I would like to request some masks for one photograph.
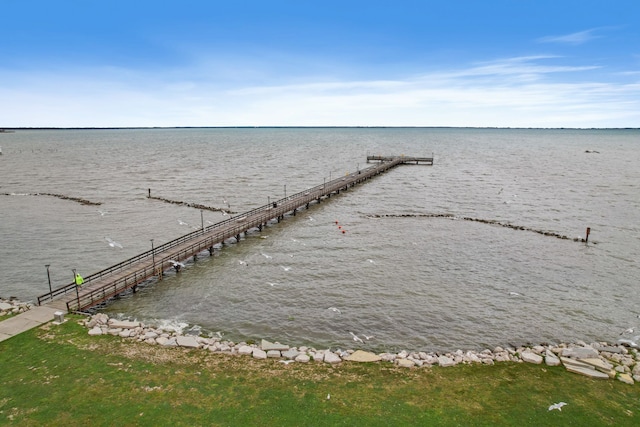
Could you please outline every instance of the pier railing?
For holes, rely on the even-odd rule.
[[[171,261],[181,261],[223,242],[232,237],[236,237],[252,228],[261,227],[272,219],[284,217],[287,212],[293,211],[314,201],[319,201],[324,197],[340,191],[372,177],[398,165],[410,162],[420,163],[428,159],[433,163],[433,158],[367,156],[367,161],[374,160],[377,164],[318,185],[216,223],[189,233],[109,267],[85,277],[83,287],[77,290],[75,283],[64,285],[38,297],[39,305],[71,292],[73,296],[66,296],[68,311],[77,310],[94,305],[128,289],[149,278],[160,274],[174,265]],[[95,289],[91,288],[92,283],[108,281]]]

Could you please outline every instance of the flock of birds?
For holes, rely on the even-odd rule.
[[[350,331],[348,331],[353,341],[362,344],[374,338],[372,335],[361,334],[361,337]],[[108,237],[103,238],[111,248],[123,248],[122,244]],[[175,260],[168,260],[177,272],[186,267],[185,263]],[[560,411],[562,407],[567,404],[563,402],[558,403],[550,406],[549,410],[557,409]],[[635,333],[635,328],[629,328],[620,333],[620,335],[629,335]],[[342,311],[336,307],[328,307],[328,311],[341,315]],[[179,225],[199,229],[199,227],[190,226],[188,223],[180,219],[177,220]],[[268,260],[272,260],[273,256],[263,252],[259,252],[261,256]],[[280,268],[285,272],[291,271],[292,267],[280,264]],[[335,224],[340,232],[343,234],[346,232],[336,219]],[[97,210],[101,217],[106,216],[110,212],[103,210]],[[508,294],[513,297],[519,297],[523,294],[512,291]],[[274,287],[279,286],[278,282],[266,282],[269,286]],[[247,260],[238,260],[240,265],[248,266]],[[220,209],[222,216],[227,216],[228,214],[225,210]],[[366,261],[372,264],[376,264],[373,259],[367,259]],[[223,200],[229,209],[231,208],[226,199]],[[281,361],[286,364],[292,361]],[[313,217],[309,217],[309,221],[313,221]],[[261,238],[266,238],[269,236],[261,236]],[[214,224],[210,221],[206,221],[210,224]],[[295,239],[291,239],[295,242],[299,242]],[[290,257],[295,256],[291,253]],[[498,194],[502,193],[501,189]]]

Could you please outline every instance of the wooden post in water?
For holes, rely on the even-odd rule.
[[[590,234],[590,227],[587,227],[586,232],[585,244],[586,243],[588,243],[588,239]]]

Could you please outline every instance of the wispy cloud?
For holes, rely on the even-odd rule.
[[[616,81],[615,76],[594,78],[588,71],[598,67],[590,65],[566,65],[562,57],[544,56],[522,56],[475,64],[464,68],[393,79],[356,80],[300,76],[293,82],[284,84],[280,78],[265,79],[264,84],[243,85],[240,81],[231,85],[201,78],[201,70],[179,73],[147,73],[122,70],[85,70],[75,75],[68,73],[49,73],[29,76],[1,74],[0,81],[12,82],[11,86],[0,87],[0,99],[7,100],[0,105],[1,126],[271,126],[482,126],[527,127],[635,127],[640,125],[640,84]]]
[[[561,59],[562,57],[546,55],[539,55],[537,56],[525,56],[509,58],[480,63],[467,69],[455,72],[451,75],[458,77],[488,76],[499,77],[513,77],[517,79],[528,80],[532,80],[541,78],[547,74],[581,72],[600,68],[599,66],[589,65],[582,65],[578,66],[570,65],[547,65],[541,62],[547,60]]]
[[[564,44],[579,45],[587,42],[594,39],[603,37],[595,34],[598,29],[591,29],[587,30],[564,35],[554,36],[548,36],[540,38],[537,41],[541,43],[557,43]]]

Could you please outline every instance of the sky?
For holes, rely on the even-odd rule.
[[[192,0],[0,0],[0,127],[152,127],[199,126],[408,126],[588,128],[640,127],[640,1],[634,0],[424,0],[420,1]]]

